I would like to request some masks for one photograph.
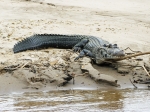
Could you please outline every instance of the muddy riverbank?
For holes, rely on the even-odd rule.
[[[67,66],[67,63],[60,59],[64,59],[63,55],[69,52],[66,50],[51,49],[34,51],[29,51],[17,54],[14,54],[12,50],[13,46],[19,41],[34,34],[50,33],[63,34],[77,34],[92,35],[100,37],[112,43],[115,43],[123,49],[129,47],[135,51],[140,51],[144,52],[149,51],[150,46],[150,42],[149,38],[150,34],[149,7],[149,1],[145,0],[145,2],[139,1],[131,1],[121,0],[123,1],[116,0],[113,2],[109,0],[102,2],[99,0],[95,0],[95,3],[90,0],[83,4],[84,0],[80,1],[71,1],[66,0],[66,2],[57,0],[53,1],[39,1],[11,0],[1,0],[0,3],[1,16],[0,21],[0,54],[1,70],[5,67],[10,67],[13,69],[16,67],[22,68],[17,71],[10,70],[1,71],[0,80],[0,93],[24,92],[35,91],[55,90],[74,89],[97,89],[116,88],[120,89],[131,88],[135,88],[129,80],[134,72],[131,71],[127,74],[121,74],[117,72],[117,70],[112,67],[105,66],[101,66],[93,65],[100,73],[112,76],[118,79],[118,83],[122,86],[116,87],[103,83],[96,82],[87,75],[83,75],[79,65],[79,63],[75,63],[71,66],[75,67],[71,70],[79,76],[75,78],[75,84],[72,79],[64,86],[58,88],[59,82],[63,83],[64,79],[62,78],[67,76],[61,76],[60,80],[53,83],[33,83],[35,81],[39,80],[39,76],[36,75],[41,73],[41,69],[48,67],[47,64],[54,65],[58,63]],[[37,70],[37,72],[40,67],[40,73],[34,74],[29,73],[31,67]],[[140,88],[147,88],[147,85],[139,84],[134,83]],[[143,57],[140,57],[147,61],[144,61],[149,63],[149,55],[147,55]],[[53,72],[49,72],[56,76],[62,73],[58,71]],[[142,70],[136,72],[140,74],[142,73],[147,74]],[[48,78],[48,82],[53,82],[52,77]],[[26,67],[31,64],[31,60],[36,65]],[[77,54],[71,54],[72,59]],[[32,77],[36,77],[34,81]],[[51,70],[52,68],[45,68]],[[45,75],[44,78],[49,76]],[[22,70],[25,68],[27,70]]]

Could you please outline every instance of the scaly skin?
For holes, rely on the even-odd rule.
[[[51,47],[56,48],[68,49],[72,49],[72,47],[75,52],[81,51],[80,52],[79,56],[74,60],[76,60],[82,57],[87,56],[88,56],[95,60],[96,63],[99,64],[103,63],[105,60],[106,59],[111,59],[115,58],[119,56],[123,56],[125,55],[123,51],[118,48],[116,44],[113,45],[106,41],[98,37],[93,36],[81,35],[69,35],[51,34],[38,34],[27,38],[19,42],[15,45],[14,46],[13,50],[15,54],[16,53],[21,52],[27,50],[31,50],[45,48]]]

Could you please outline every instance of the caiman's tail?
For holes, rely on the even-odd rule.
[[[81,40],[82,36],[78,35],[65,35],[49,34],[37,34],[35,35],[34,35],[23,40],[14,45],[13,52],[16,53],[27,50],[31,50],[45,48],[51,47],[55,48],[70,49]]]

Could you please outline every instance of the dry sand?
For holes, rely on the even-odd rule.
[[[106,1],[98,0],[48,0],[10,0],[1,0],[0,3],[0,41],[0,57],[1,67],[4,67],[6,63],[10,65],[15,65],[18,59],[29,59],[33,58],[37,61],[35,57],[34,57],[36,53],[39,56],[44,55],[41,53],[48,53],[43,51],[37,51],[35,52],[31,51],[23,53],[17,54],[13,54],[12,49],[14,44],[18,41],[33,34],[49,33],[66,34],[77,34],[92,35],[100,37],[112,43],[116,43],[123,49],[129,46],[132,50],[145,52],[146,51],[150,51],[150,16],[149,7],[150,1],[148,0],[113,0],[104,0]],[[102,84],[96,83],[91,78],[86,76],[80,77],[75,78],[75,83],[74,85],[71,80],[66,86],[61,87],[57,87],[57,84],[48,84],[38,89],[33,88],[29,86],[27,81],[21,78],[19,73],[14,74],[16,75],[19,74],[17,78],[12,75],[12,73],[6,72],[1,72],[0,79],[0,93],[16,92],[33,91],[46,91],[60,89],[87,89],[108,88],[112,88],[112,86],[106,84]],[[133,88],[133,86],[129,80],[130,74],[123,76],[113,69],[113,68],[94,65],[94,66],[100,73],[107,74],[113,76],[119,80],[120,88]],[[77,67],[76,69],[79,75],[82,71]],[[143,58],[149,60],[149,54]],[[147,85],[140,85],[140,87],[147,87]],[[52,50],[48,48],[48,52],[52,52]],[[56,53],[60,51],[57,49]]]

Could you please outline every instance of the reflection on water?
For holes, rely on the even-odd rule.
[[[136,112],[140,111],[142,112],[149,111],[150,107],[150,96],[149,98],[150,91],[148,90],[89,90],[91,91],[83,90],[85,91],[79,90],[65,90],[63,91],[40,92],[28,92],[21,94],[17,94],[1,95],[0,98],[0,109],[3,111],[31,111],[44,111],[65,112],[63,111],[76,112],[78,111],[87,112],[112,111],[118,111],[116,112],[125,111],[136,111]]]

